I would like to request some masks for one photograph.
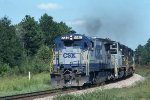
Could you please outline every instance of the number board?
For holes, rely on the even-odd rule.
[[[71,40],[82,39],[82,36],[75,36],[69,35],[71,36],[62,36],[61,39],[64,40]]]

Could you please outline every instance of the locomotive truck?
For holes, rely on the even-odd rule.
[[[61,87],[78,86],[83,86],[89,84],[99,84],[104,82],[108,80],[114,80],[131,75],[133,74],[135,69],[134,62],[134,54],[133,50],[124,45],[119,43],[120,42],[113,41],[109,39],[98,38],[94,37],[89,37],[84,35],[72,33],[61,36],[55,39],[55,43],[53,51],[53,64],[52,69],[53,69],[50,75],[51,81],[53,86]]]

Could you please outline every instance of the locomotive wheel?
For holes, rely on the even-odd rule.
[[[105,82],[103,82],[100,84],[101,86],[105,85]]]
[[[97,86],[101,86],[101,83],[96,83]]]
[[[78,90],[82,90],[84,88],[82,86],[78,86],[77,88]]]
[[[133,68],[130,68],[130,73],[132,74],[130,74],[132,77],[133,73]]]

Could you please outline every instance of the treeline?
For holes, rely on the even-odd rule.
[[[147,66],[150,65],[150,38],[145,45],[138,45],[138,46],[135,50],[135,60],[136,64],[145,65]]]
[[[49,71],[49,67],[52,53],[51,50],[54,40],[56,37],[67,33],[72,29],[63,22],[59,22],[59,23],[53,20],[53,17],[52,17],[47,14],[43,14],[39,20],[40,21],[36,21],[33,16],[32,18],[30,15],[26,15],[22,20],[21,22],[15,25],[11,25],[11,21],[8,17],[4,17],[0,19],[0,75],[13,74],[25,74],[29,72],[27,71],[31,71],[33,73],[37,73],[45,71]]]

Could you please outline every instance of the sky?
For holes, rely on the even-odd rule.
[[[26,15],[30,15],[36,19],[38,21],[43,14],[46,13],[51,16],[52,16],[55,21],[58,22],[62,21],[64,22],[74,30],[78,33],[87,35],[92,37],[107,38],[114,40],[126,45],[131,48],[134,49],[140,44],[144,45],[150,37],[150,0],[0,0],[0,18],[7,16],[12,22],[12,24],[16,24],[20,22],[25,16]]]

